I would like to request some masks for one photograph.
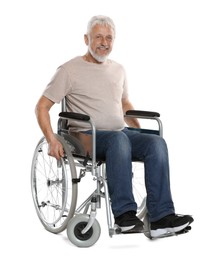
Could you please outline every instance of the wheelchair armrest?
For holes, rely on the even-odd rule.
[[[162,123],[159,117],[160,117],[160,114],[157,112],[148,111],[134,110],[128,110],[124,116],[126,117],[133,118],[138,118],[143,119],[154,120],[158,123],[158,127],[159,134],[162,138],[163,134],[163,130]]]
[[[91,118],[87,115],[78,113],[70,112],[61,112],[60,114],[59,112],[59,116],[62,118],[67,119],[73,119],[83,121],[89,121],[90,119]]]
[[[130,116],[141,117],[160,117],[160,114],[157,112],[148,111],[134,110],[130,110],[126,111],[126,116]]]

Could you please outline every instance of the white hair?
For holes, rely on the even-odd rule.
[[[110,27],[113,30],[114,34],[114,38],[115,36],[115,25],[113,21],[110,17],[102,15],[97,15],[99,16],[93,16],[90,20],[87,27],[87,35],[89,36],[90,33],[92,29],[96,24],[103,25]]]

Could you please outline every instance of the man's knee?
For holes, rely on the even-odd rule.
[[[163,155],[167,155],[168,153],[167,145],[164,139],[161,137],[157,135],[152,135],[154,136],[151,136],[149,144],[150,150],[151,152],[155,152],[156,154]]]
[[[128,154],[131,150],[131,144],[128,137],[127,138],[126,134],[120,131],[113,131],[108,139],[108,143],[110,147],[112,147],[117,151],[115,152],[120,152],[124,153],[128,152]]]

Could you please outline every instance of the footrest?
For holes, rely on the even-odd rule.
[[[160,236],[156,237],[149,237],[152,239],[163,238],[173,236],[184,234],[185,234],[191,230],[191,226],[190,225],[186,227],[182,230],[177,232],[170,232]]]

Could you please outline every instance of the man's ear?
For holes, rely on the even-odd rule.
[[[88,47],[89,43],[89,39],[87,34],[86,35],[85,33],[84,38],[85,43]]]

